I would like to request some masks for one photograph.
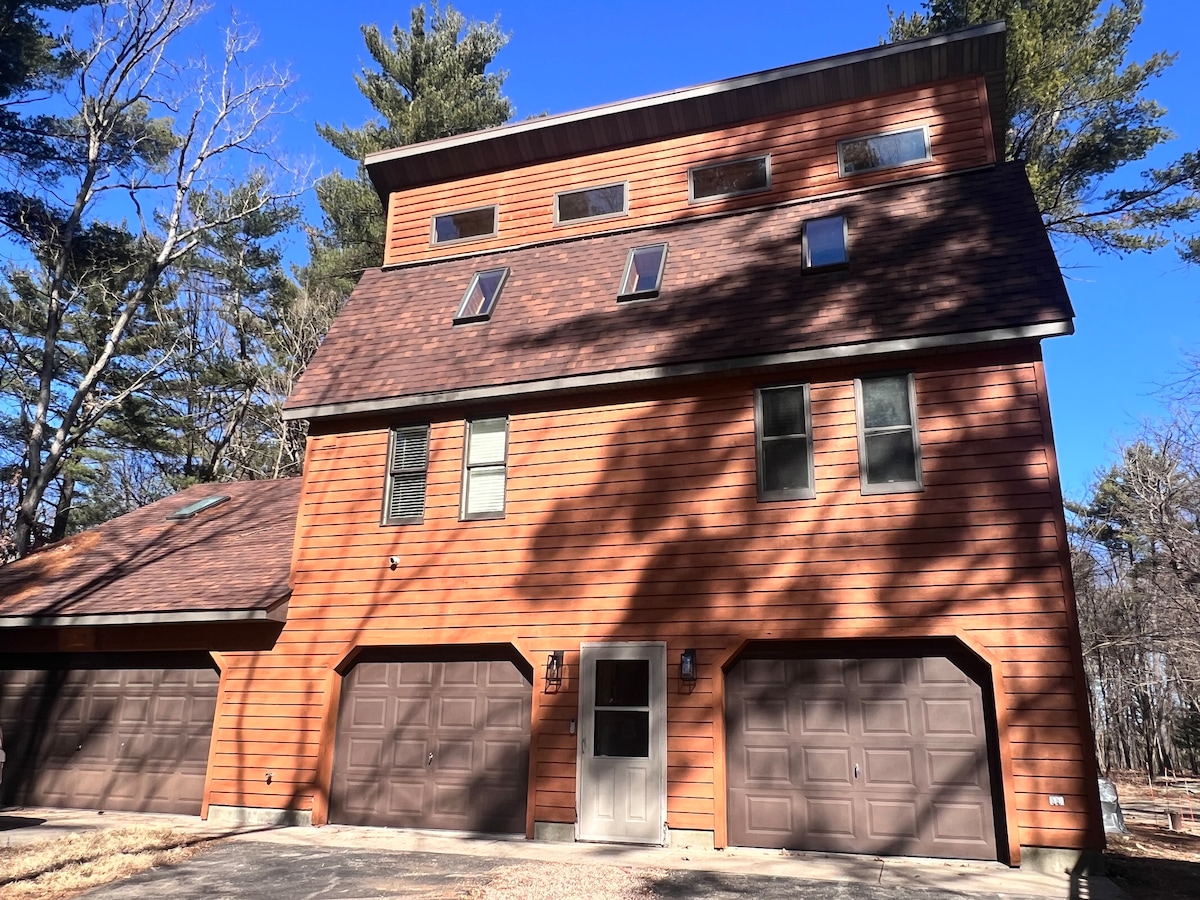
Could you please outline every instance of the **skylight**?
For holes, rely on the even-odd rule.
[[[654,296],[659,292],[667,254],[668,244],[660,243],[631,249],[627,261],[618,298],[624,300]]]
[[[804,223],[803,238],[803,264],[805,269],[840,265],[848,262],[848,255],[846,229],[846,220],[842,215],[808,220]]]
[[[491,315],[509,273],[508,266],[475,273],[463,297],[454,323],[462,323],[487,320]]]
[[[201,498],[176,510],[166,517],[171,520],[184,520],[189,519],[204,511],[219,505],[231,499],[229,495],[210,495]]]

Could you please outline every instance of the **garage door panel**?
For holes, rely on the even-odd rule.
[[[867,853],[884,853],[996,859],[996,850],[982,690],[947,659],[914,657],[877,659],[743,659],[729,670],[726,681],[729,836],[731,843],[752,846]],[[772,692],[763,688],[767,675],[786,686]]]
[[[335,753],[331,805],[332,820],[344,823],[486,831],[524,831],[531,704],[531,686],[511,662],[495,660],[452,660],[440,661],[361,662],[344,677]],[[376,781],[388,787],[369,803],[361,796],[349,797],[353,787],[355,741],[379,740],[384,750],[373,774]],[[398,792],[410,799],[401,801]]]

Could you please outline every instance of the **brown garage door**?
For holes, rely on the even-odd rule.
[[[339,823],[506,833],[525,832],[531,705],[531,684],[509,660],[463,661],[362,661],[345,676],[339,713],[331,799],[331,819]]]
[[[193,814],[200,812],[220,675],[206,654],[181,656],[123,656],[24,660],[17,669],[9,656],[0,672],[0,716],[7,757],[0,794],[3,804]]]
[[[894,659],[743,659],[729,671],[727,681],[728,808],[730,842],[734,845],[845,852],[987,859],[997,858],[982,690],[946,657]]]

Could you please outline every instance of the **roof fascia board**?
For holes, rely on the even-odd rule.
[[[125,613],[81,615],[13,616],[0,616],[0,629],[15,628],[78,626],[122,626],[239,623],[258,622],[286,622],[288,601],[286,597],[266,609],[201,612]]]
[[[1072,334],[1075,328],[1069,319],[1024,326],[834,346],[764,355],[633,369],[441,392],[433,392],[392,398],[314,405],[283,410],[283,419],[289,421],[409,410],[455,403],[470,402],[564,391],[575,391],[635,382],[645,382],[746,370],[771,369],[794,365],[893,355],[1023,340],[1035,340]]]

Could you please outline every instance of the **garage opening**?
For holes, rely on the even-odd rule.
[[[729,669],[726,676],[726,719],[729,839],[733,845],[804,850],[996,860],[999,789],[994,789],[994,708],[977,660],[955,642],[859,644],[756,644]]]
[[[191,653],[161,653],[6,655],[0,670],[0,719],[7,758],[0,788],[0,804],[199,815],[201,807],[220,676],[207,652]]]
[[[337,823],[493,833],[525,833],[526,819],[533,670],[510,644],[490,644],[448,648],[411,647],[373,648],[360,652],[344,675],[337,727],[330,808],[330,820]]]

